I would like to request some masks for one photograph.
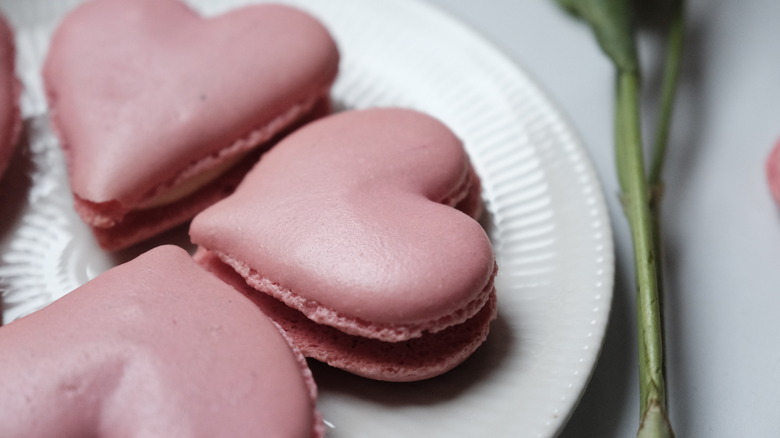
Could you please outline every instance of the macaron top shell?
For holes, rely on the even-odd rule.
[[[374,109],[342,113],[314,122],[285,139],[259,161],[234,194],[195,217],[190,232],[193,242],[246,265],[249,269],[304,299],[299,309],[307,313],[306,306],[323,306],[332,312],[371,323],[394,324],[419,323],[438,319],[464,308],[483,293],[493,273],[494,259],[488,236],[474,219],[440,201],[453,198],[469,175],[469,161],[459,139],[442,123],[422,113],[404,109]]]
[[[71,184],[76,196],[94,203],[116,201],[132,207],[155,189],[201,161],[237,153],[255,145],[240,142],[254,131],[274,125],[294,107],[325,95],[338,70],[338,51],[327,30],[311,15],[290,7],[271,4],[246,6],[212,18],[203,18],[179,0],[91,0],[72,10],[55,32],[43,72],[54,123],[68,153]]]
[[[40,311],[0,328],[0,371],[4,382],[0,387],[0,436],[33,438],[132,437],[310,437],[323,432],[314,410],[314,383],[302,357],[296,356],[276,327],[253,303],[197,266],[182,249],[162,246],[103,274]]]

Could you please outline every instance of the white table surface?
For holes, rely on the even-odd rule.
[[[687,51],[665,175],[667,186],[663,217],[666,240],[666,283],[667,373],[671,419],[678,437],[780,437],[780,217],[764,181],[764,162],[769,149],[780,136],[780,2],[769,0],[690,0]],[[484,35],[533,76],[571,119],[587,146],[602,181],[613,222],[617,263],[613,307],[601,357],[580,403],[562,433],[562,437],[626,437],[634,435],[638,424],[638,390],[632,257],[628,231],[618,203],[612,149],[612,69],[597,48],[589,30],[560,11],[553,0],[426,0],[443,8]],[[648,67],[644,77],[648,84],[657,83],[657,48],[652,37],[644,34],[642,53]]]

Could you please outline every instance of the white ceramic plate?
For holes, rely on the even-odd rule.
[[[610,228],[599,184],[582,145],[562,116],[527,75],[474,33],[430,6],[415,1],[299,0],[292,2],[322,18],[337,38],[343,57],[342,69],[333,93],[338,105],[345,108],[397,105],[420,109],[441,118],[464,140],[483,183],[488,214],[484,223],[495,245],[500,272],[497,278],[500,311],[488,342],[465,364],[440,378],[413,384],[393,384],[368,381],[315,364],[314,371],[321,389],[320,407],[329,426],[329,437],[542,437],[555,435],[576,404],[588,380],[600,348],[610,308],[613,277],[613,254]],[[61,154],[47,127],[45,102],[38,74],[50,33],[60,16],[79,0],[0,0],[0,5],[18,29],[19,73],[26,87],[23,103],[29,140],[2,184],[0,202],[5,212],[0,221],[0,287],[3,293],[5,321],[10,321],[48,303],[115,264],[161,242],[187,243],[183,227],[138,248],[113,255],[103,253],[72,209]],[[206,14],[214,14],[247,2],[243,0],[202,0],[193,3]]]

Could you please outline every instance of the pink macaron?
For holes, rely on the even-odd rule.
[[[478,180],[460,140],[441,122],[420,112],[403,109],[376,109],[346,112],[321,119],[291,134],[263,157],[232,195],[196,216],[189,231],[193,242],[201,246],[196,258],[209,269],[241,288],[231,271],[239,274],[250,296],[256,291],[275,300],[256,299],[266,312],[282,326],[305,355],[369,378],[398,381],[423,379],[443,373],[466,359],[486,338],[491,320],[495,317],[495,259],[488,236],[475,219],[481,211]]]
[[[775,201],[780,205],[780,139],[775,144],[765,162],[765,171],[768,185],[771,193]]]
[[[18,100],[21,90],[21,86],[15,75],[15,52],[14,37],[12,29],[4,17],[0,16],[0,178],[7,168],[18,140],[21,128],[21,118]]]
[[[176,247],[164,245],[110,270],[39,311],[0,328],[0,375],[4,376],[0,391],[0,436],[33,438],[138,437],[321,437],[325,430],[316,408],[316,386],[303,356],[290,346],[282,332],[252,302],[195,264],[187,253]]]
[[[66,153],[70,180],[77,211],[93,229],[101,246],[110,250],[123,248],[188,220],[199,211],[232,191],[256,158],[256,151],[292,128],[329,111],[329,90],[336,77],[339,59],[337,48],[327,29],[313,16],[296,8],[273,4],[248,5],[212,18],[203,18],[180,0],[89,0],[77,7],[64,18],[54,34],[43,72],[53,123]]]

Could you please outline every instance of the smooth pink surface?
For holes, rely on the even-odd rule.
[[[15,76],[15,55],[14,38],[12,30],[4,17],[0,16],[0,177],[3,174],[13,153],[14,148],[17,142],[21,124],[18,102],[20,91],[20,85]]]
[[[476,313],[488,299],[486,287],[494,271],[494,257],[488,237],[479,224],[469,216],[439,201],[459,203],[458,193],[467,196],[470,166],[462,144],[444,124],[422,113],[401,109],[377,109],[342,113],[317,121],[294,133],[261,158],[234,194],[195,217],[190,229],[193,242],[217,253],[224,261],[234,260],[251,269],[253,275],[292,293],[278,297],[316,321],[350,331],[349,319],[358,319],[361,326],[384,325],[395,326],[427,324],[434,331],[458,323]],[[373,337],[371,330],[351,333]],[[384,340],[402,340],[392,335]]]
[[[338,70],[338,52],[326,29],[310,15],[282,5],[250,5],[211,19],[203,19],[179,0],[90,0],[69,13],[55,33],[44,69],[44,78],[57,131],[67,151],[72,189],[78,197],[94,203],[118,201],[125,206],[135,206],[161,185],[172,185],[183,174],[196,173],[221,162],[221,158],[255,146],[241,141],[257,129],[266,127],[294,106],[305,102],[309,105],[326,93]]]
[[[0,437],[52,438],[189,437],[319,437],[323,431],[314,407],[315,387],[303,358],[291,349],[275,325],[249,300],[196,265],[184,251],[174,246],[160,247],[107,272],[45,308],[0,329],[0,407]]]
[[[772,149],[765,163],[765,168],[768,185],[775,201],[780,205],[780,141],[779,139]]]

